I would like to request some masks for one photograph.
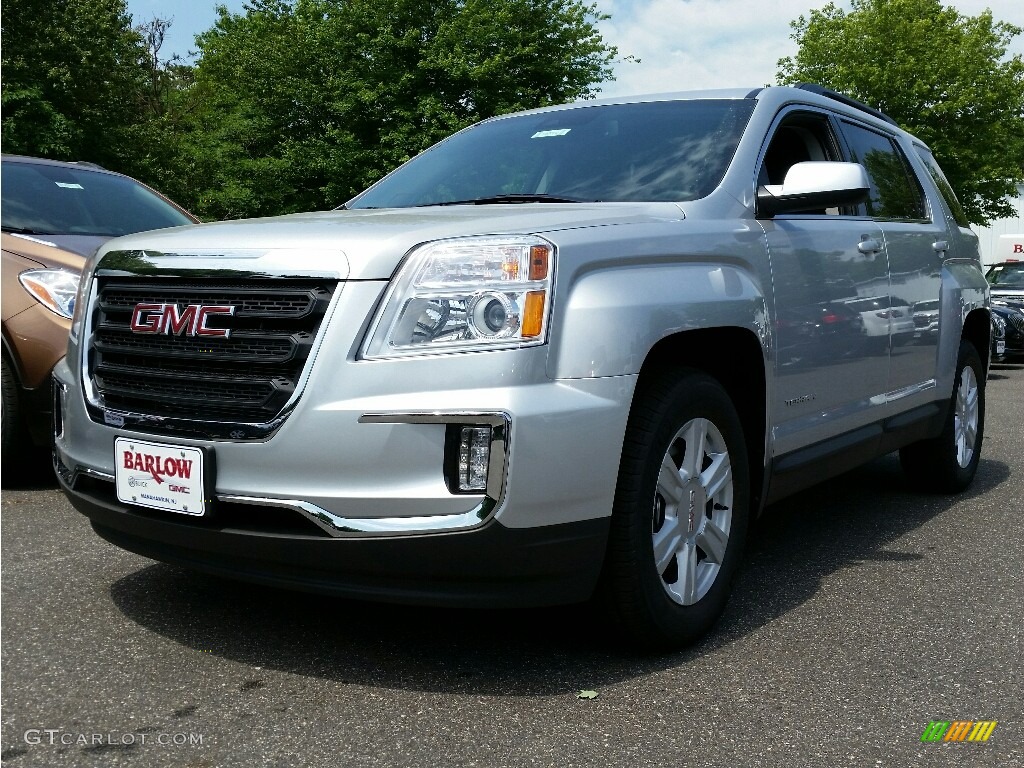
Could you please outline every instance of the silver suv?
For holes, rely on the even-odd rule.
[[[468,128],[418,156],[336,211],[187,227],[112,240],[87,265],[65,362],[57,368],[56,468],[67,495],[104,539],[148,557],[265,584],[375,600],[482,606],[558,604],[600,596],[615,626],[640,647],[674,647],[700,636],[723,610],[751,520],[770,502],[896,449],[913,481],[938,491],[957,492],[972,482],[981,452],[990,327],[989,298],[975,238],[929,149],[878,112],[818,86],[604,100],[503,116]],[[937,334],[905,333],[902,314],[924,302],[938,302]]]

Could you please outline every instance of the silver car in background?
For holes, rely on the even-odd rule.
[[[541,605],[601,598],[610,628],[643,648],[677,647],[706,633],[724,607],[752,519],[769,503],[895,449],[913,482],[936,491],[957,492],[972,482],[981,454],[991,323],[976,240],[929,149],[884,116],[839,94],[806,86],[609,99],[498,117],[461,131],[410,161],[336,211],[206,225],[113,240],[89,264],[81,284],[66,362],[57,368],[56,468],[65,492],[103,538],[142,555],[255,582],[366,599],[448,605]],[[937,333],[915,335],[910,307],[938,301]],[[870,335],[856,302],[872,300]]]

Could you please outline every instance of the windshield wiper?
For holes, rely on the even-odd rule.
[[[513,193],[495,195],[463,200],[436,202],[417,205],[416,207],[449,206],[456,205],[514,204],[519,203],[568,203],[601,202],[600,200],[588,200],[572,197],[539,193]]]
[[[2,227],[2,231],[14,234],[31,235],[46,235],[52,233],[43,232],[29,228],[15,227],[4,225]]]

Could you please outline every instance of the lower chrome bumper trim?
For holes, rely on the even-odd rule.
[[[222,502],[284,508],[298,512],[332,536],[339,537],[355,535],[386,535],[419,534],[473,528],[488,518],[496,503],[486,495],[473,509],[463,513],[443,515],[383,518],[348,518],[337,515],[309,502],[284,499],[252,497],[236,495],[218,495],[217,499]]]

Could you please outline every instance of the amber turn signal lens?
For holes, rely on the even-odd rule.
[[[545,291],[529,291],[526,296],[523,312],[521,332],[522,337],[527,338],[537,337],[542,334],[543,328],[545,297]]]
[[[548,248],[544,246],[531,246],[530,251],[529,280],[542,280],[547,278],[549,266],[549,258],[550,252]]]

